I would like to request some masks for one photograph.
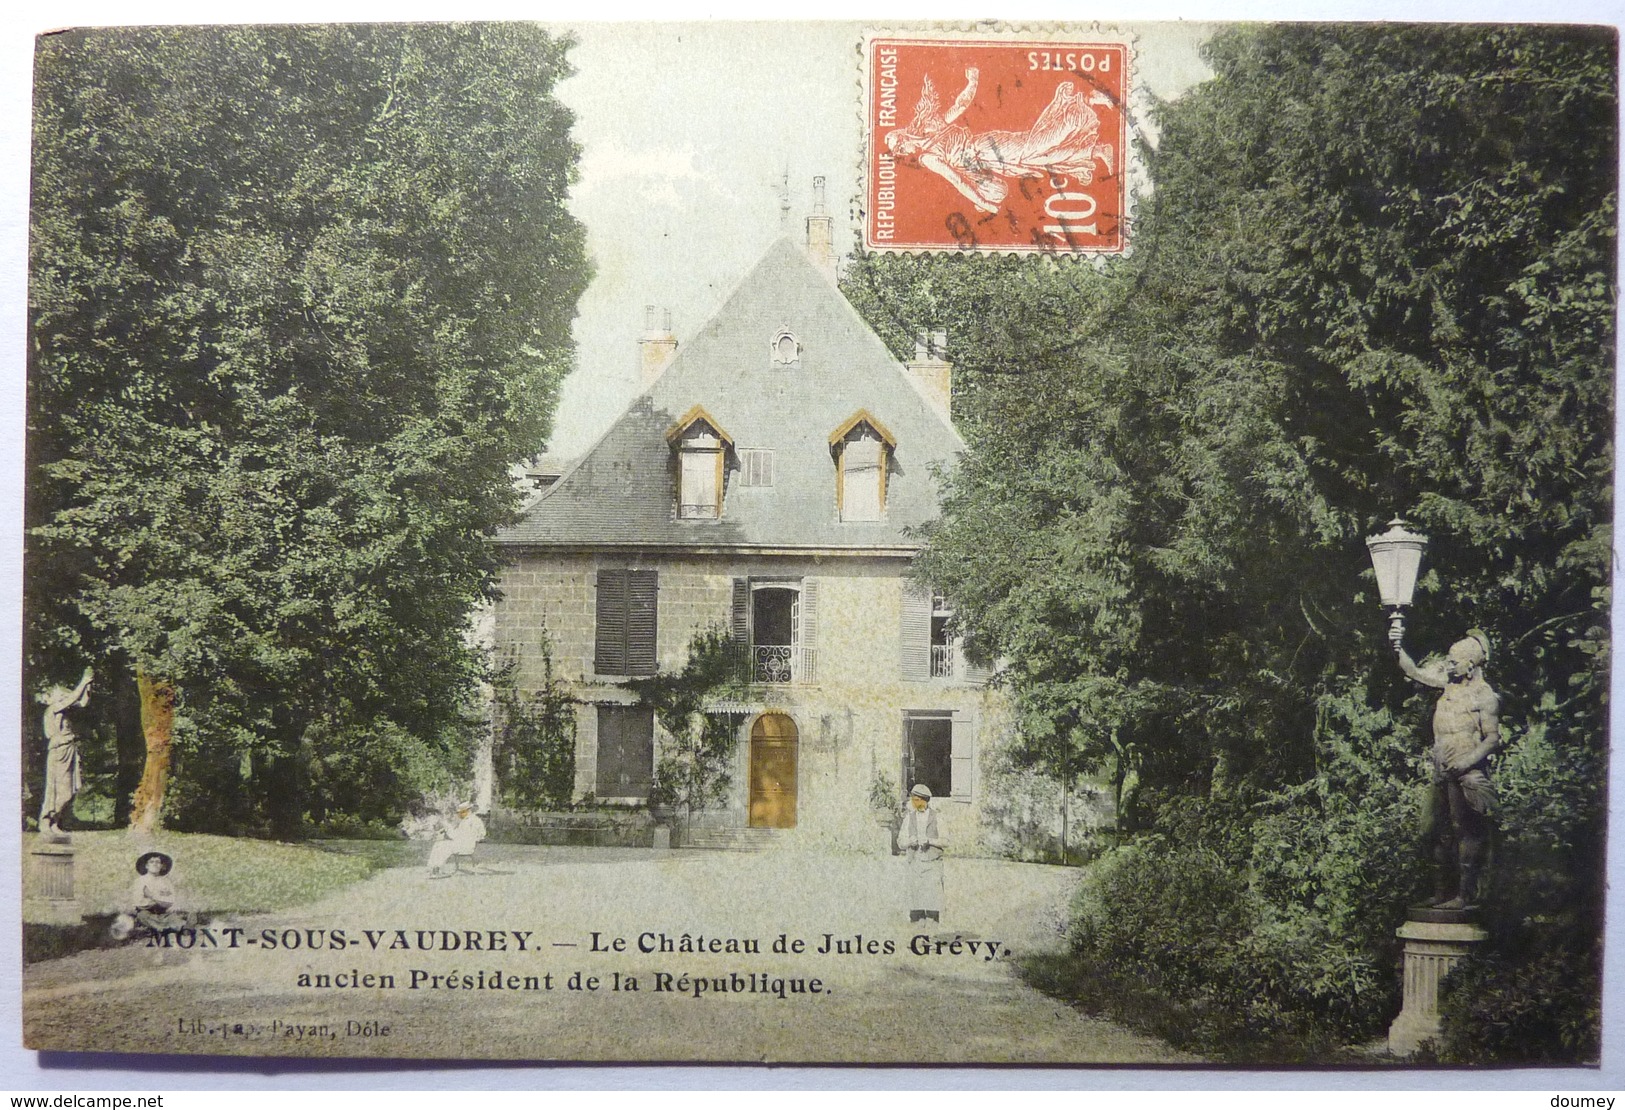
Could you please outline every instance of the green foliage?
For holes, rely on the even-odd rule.
[[[698,631],[689,644],[684,669],[626,681],[642,703],[650,706],[667,738],[661,745],[649,797],[650,805],[676,807],[691,821],[694,812],[725,801],[732,780],[729,770],[738,735],[738,715],[707,708],[721,698],[745,693],[740,674],[738,646],[725,629],[713,628]]]
[[[1466,960],[1447,977],[1442,1004],[1445,1035],[1439,1054],[1442,1062],[1514,1065],[1552,1065],[1600,1059],[1601,1006],[1595,986],[1601,975],[1600,949],[1589,943],[1580,948],[1558,947],[1510,954],[1499,952]]]
[[[1561,721],[1536,712],[1534,722],[1499,764],[1497,778],[1503,832],[1496,846],[1495,888],[1486,910],[1490,942],[1449,976],[1444,997],[1444,1040],[1439,1053],[1445,1062],[1542,1064],[1597,1060],[1600,1052],[1600,937],[1604,918],[1605,780],[1601,753],[1575,741]]]
[[[42,37],[38,57],[31,251],[26,587],[30,683],[93,659],[173,680],[194,739],[183,769],[199,795],[241,766],[262,803],[281,804],[284,827],[309,805],[366,801],[377,765],[404,751],[448,751],[482,664],[462,636],[471,607],[490,595],[495,564],[487,539],[517,508],[507,466],[541,442],[571,350],[569,326],[587,274],[582,229],[563,207],[577,152],[552,89],[567,72],[566,46],[532,24],[93,29]],[[304,771],[340,776],[352,764],[356,774],[324,801]]]
[[[1171,920],[1152,933],[1151,912],[1187,914],[1202,933],[1162,975],[1176,991],[1218,990],[1249,1014],[1278,1007],[1283,1023],[1369,1029],[1391,992],[1388,931],[1422,879],[1409,853],[1430,697],[1410,688],[1385,650],[1363,537],[1402,512],[1434,538],[1409,624],[1413,642],[1443,646],[1477,625],[1494,643],[1490,669],[1513,745],[1498,771],[1507,797],[1497,888],[1515,922],[1533,915],[1539,887],[1580,918],[1596,896],[1606,715],[1613,410],[1617,90],[1612,36],[1585,28],[1282,25],[1229,28],[1207,45],[1214,78],[1156,113],[1160,131],[1133,257],[1103,266],[872,255],[851,268],[848,295],[898,351],[919,325],[947,326],[956,374],[956,410],[971,450],[945,478],[946,499],[915,573],[951,599],[970,652],[999,658],[1020,718],[1022,759],[1059,777],[1090,770],[1136,783],[1124,824],[1219,853],[1240,884],[1234,891],[1208,875],[1209,858],[1169,846],[1123,856],[1124,881],[1099,896],[1133,920],[1098,950],[1151,972]],[[1145,891],[1177,873],[1202,897],[1158,908]],[[1311,986],[1299,996],[1269,985],[1267,968],[1299,966]]]
[[[328,735],[329,722],[317,723],[290,752],[263,745],[239,748],[220,745],[189,719],[178,719],[175,736],[175,775],[166,799],[166,824],[178,831],[286,838],[329,834],[359,826],[393,827],[403,812],[425,793],[445,786],[469,763],[483,723],[471,716],[453,721],[433,733],[410,732],[387,720],[349,726],[343,735]]]
[[[900,819],[904,813],[904,796],[897,782],[886,771],[877,771],[872,778],[868,796],[868,800],[871,810],[878,814],[888,814],[894,819]]]
[[[992,852],[1008,858],[1054,864],[1083,864],[1092,860],[1117,840],[1112,820],[1116,815],[1112,785],[1094,776],[1078,776],[1066,782],[1027,763],[1019,746],[1001,745],[983,753],[980,760],[982,799],[980,806],[979,838]]]
[[[561,810],[571,806],[575,786],[576,703],[566,684],[554,675],[551,651],[545,641],[542,646],[543,680],[539,688],[525,695],[514,686],[511,667],[504,670],[496,682],[496,730],[493,756],[500,796],[505,806],[517,809]]]
[[[1323,928],[1381,964],[1396,952],[1392,934],[1395,899],[1419,892],[1428,884],[1427,863],[1420,849],[1425,781],[1420,739],[1410,727],[1397,724],[1387,710],[1370,708],[1364,688],[1357,686],[1321,699],[1316,730],[1315,774],[1305,782],[1263,794],[1248,814],[1239,816],[1248,849],[1247,869],[1251,884],[1277,920],[1293,930]]]
[[[1314,776],[1302,784],[1266,792],[1245,786],[1211,798],[1169,797],[1159,807],[1158,832],[1109,854],[1080,893],[1071,934],[1077,956],[1133,977],[1211,1014],[1182,1033],[1188,1046],[1240,1060],[1257,1058],[1237,1037],[1246,1029],[1257,1044],[1310,1043],[1333,1046],[1377,1036],[1397,1008],[1395,900],[1426,880],[1417,844],[1420,821],[1414,737],[1395,728],[1387,711],[1369,709],[1363,690],[1354,689],[1320,704]]]
[[[1235,993],[1236,980],[1247,977],[1240,950],[1250,931],[1253,912],[1244,884],[1221,854],[1199,846],[1174,847],[1162,840],[1149,840],[1111,851],[1092,869],[1075,902],[1070,931],[1073,947],[1122,973],[1145,980],[1176,997],[1200,997]]]

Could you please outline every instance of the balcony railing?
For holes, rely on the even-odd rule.
[[[779,684],[802,683],[814,681],[816,650],[795,645],[736,644],[734,648],[742,677],[747,682],[763,684]]]
[[[752,681],[760,683],[790,683],[796,681],[803,669],[799,650],[792,645],[752,645]]]
[[[952,678],[954,674],[954,649],[952,645],[932,644],[930,648],[930,675],[934,678]]]

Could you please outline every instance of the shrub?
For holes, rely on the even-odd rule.
[[[1447,979],[1441,1007],[1445,1030],[1439,1056],[1443,1062],[1534,1065],[1596,1061],[1600,1053],[1600,953],[1593,944],[1580,949],[1565,946],[1543,951],[1508,953],[1496,952],[1463,961]]]
[[[1601,758],[1554,721],[1538,717],[1505,753],[1497,770],[1501,830],[1485,924],[1492,935],[1484,950],[1462,963],[1449,978],[1443,1004],[1444,1040],[1439,1054],[1444,1061],[1516,1064],[1570,1063],[1596,1060],[1600,1050],[1601,949],[1604,835]],[[1550,698],[1541,708],[1555,709]]]
[[[566,685],[555,676],[549,646],[543,639],[543,680],[540,688],[525,695],[514,686],[512,664],[503,668],[493,684],[496,708],[493,744],[493,762],[502,803],[520,810],[569,808],[575,788],[576,706]]]
[[[1199,847],[1173,847],[1163,840],[1149,840],[1105,853],[1076,895],[1070,935],[1075,950],[1103,962],[1120,973],[1136,975],[1178,996],[1205,996],[1226,993],[1226,980],[1235,977],[1231,962],[1250,928],[1252,914],[1245,888],[1217,854]]]

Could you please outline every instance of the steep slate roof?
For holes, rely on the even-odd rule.
[[[501,545],[590,547],[615,546],[862,548],[912,546],[903,529],[933,519],[939,510],[932,466],[949,461],[965,446],[948,421],[830,282],[791,239],[777,241],[722,307],[588,453],[529,508],[521,522],[496,537]],[[721,520],[676,520],[675,471],[667,435],[695,406],[727,430],[736,449],[769,448],[775,450],[771,487],[742,487],[732,451]],[[836,515],[836,474],[829,436],[863,409],[895,436],[882,522],[841,522]],[[802,345],[799,367],[772,365],[770,345],[782,328],[791,331]]]

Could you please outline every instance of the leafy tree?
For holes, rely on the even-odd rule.
[[[725,800],[731,781],[729,770],[740,728],[737,715],[710,707],[717,699],[743,694],[739,646],[724,628],[699,630],[690,641],[682,670],[626,680],[641,704],[649,705],[666,736],[654,772],[649,802],[682,810],[686,821],[691,821],[695,811]]]
[[[569,325],[587,273],[581,228],[562,208],[576,158],[568,113],[553,97],[568,45],[529,25],[374,26],[74,31],[41,38],[37,61],[31,258],[26,592],[29,672],[34,683],[86,659],[138,675],[147,757],[132,822],[159,821],[177,720],[205,751],[240,763],[278,831],[296,827],[309,745],[378,749],[395,736],[453,732],[480,663],[462,638],[469,608],[490,593],[494,560],[486,539],[516,508],[506,466],[541,441],[570,352]]]
[[[1584,774],[1605,752],[1616,220],[1615,44],[1607,33],[1570,27],[1303,26],[1232,28],[1208,44],[1214,79],[1162,108],[1133,258],[1097,269],[1060,260],[967,266],[957,258],[864,258],[847,279],[850,296],[898,347],[917,325],[947,325],[962,387],[955,401],[971,450],[947,478],[946,504],[916,571],[952,598],[970,648],[1005,659],[1029,758],[1062,774],[1078,761],[1139,779],[1142,821],[1157,829],[1177,820],[1250,878],[1256,937],[1289,935],[1304,911],[1337,922],[1333,938],[1373,966],[1415,871],[1388,863],[1361,870],[1377,834],[1410,809],[1400,789],[1420,780],[1427,698],[1408,687],[1386,651],[1362,539],[1400,511],[1434,536],[1411,622],[1413,643],[1443,647],[1473,624],[1489,630],[1509,736],[1542,738],[1553,760],[1504,759],[1503,790],[1562,786],[1540,820],[1563,831],[1540,863],[1570,878],[1561,914],[1535,911],[1515,858],[1503,883],[1510,920],[1498,933],[1527,945],[1536,925],[1595,939],[1602,782]],[[1350,811],[1339,787],[1369,792]]]

